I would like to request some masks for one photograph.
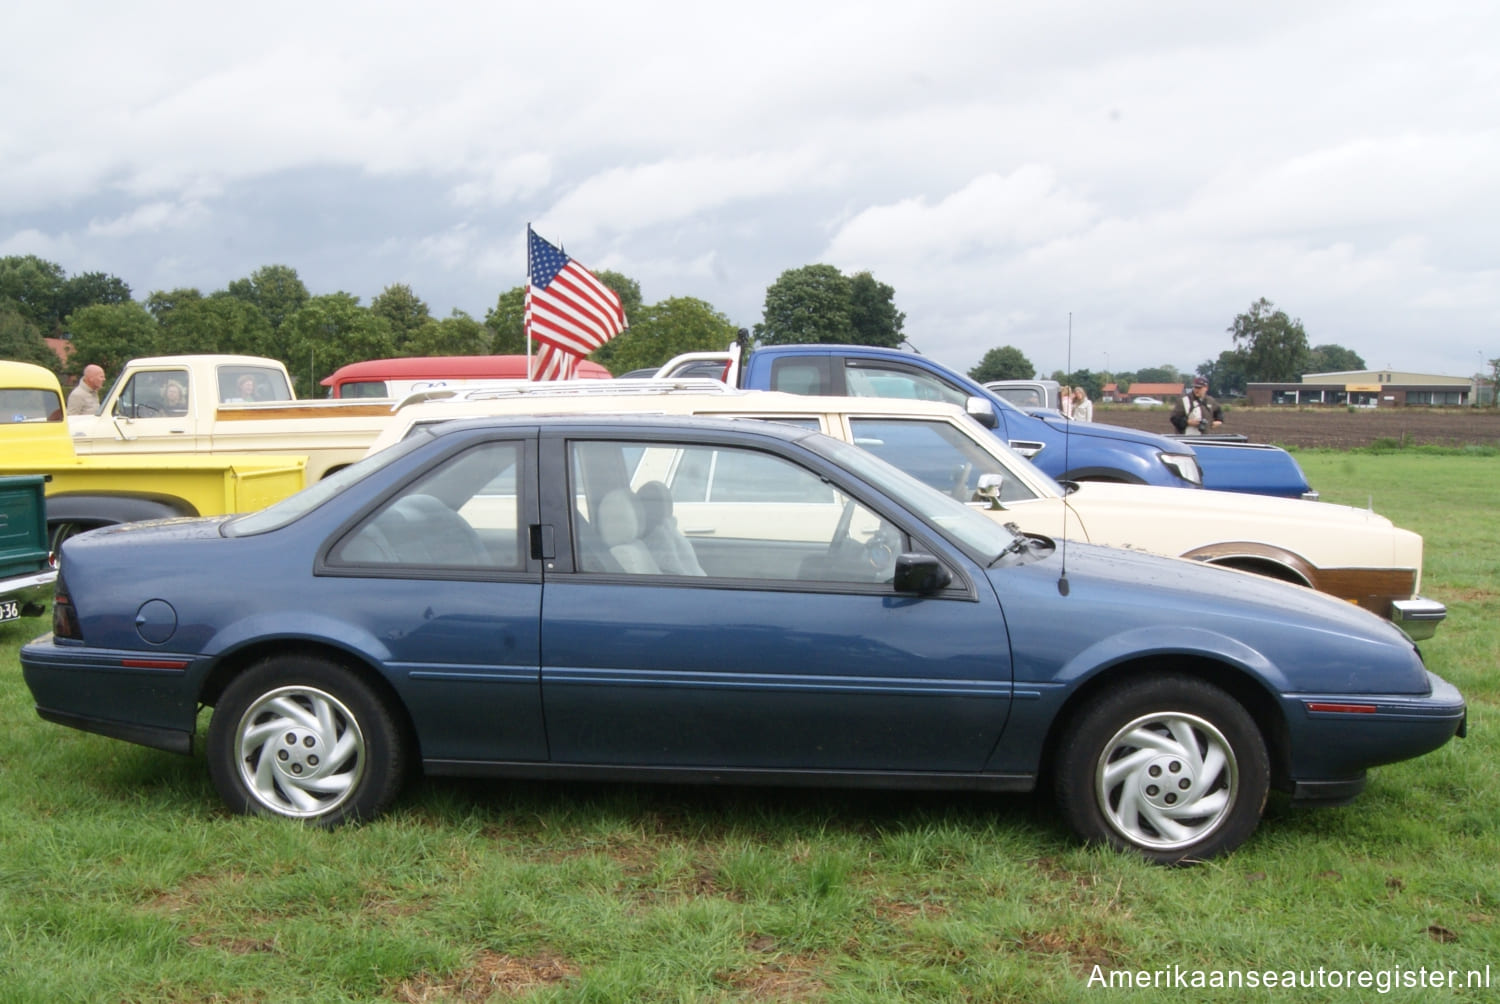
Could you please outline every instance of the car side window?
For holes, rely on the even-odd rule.
[[[1002,477],[1000,498],[1002,502],[1021,501],[1037,497],[1003,462],[948,422],[911,419],[850,418],[855,444],[932,487],[962,501],[974,501],[980,477],[986,473]]]
[[[330,564],[399,567],[415,569],[487,569],[517,571],[524,569],[517,470],[524,451],[519,443],[505,442],[479,445],[445,460],[383,504],[346,535],[330,553]]]
[[[273,402],[294,400],[284,374],[277,369],[238,365],[219,367],[217,378],[220,402],[226,403]]]
[[[576,442],[569,445],[575,504],[575,548],[581,572],[641,575],[689,575],[731,580],[813,583],[879,583],[892,581],[895,558],[906,542],[898,530],[814,472],[778,456],[751,449],[689,444]]]
[[[62,422],[65,418],[61,401],[55,391],[38,388],[0,388],[0,423]]]
[[[769,389],[802,395],[826,395],[834,392],[829,371],[829,360],[825,357],[810,356],[775,359],[772,364]]]
[[[185,414],[187,402],[187,388],[191,385],[186,369],[142,370],[132,375],[117,397],[113,412],[116,416],[128,418],[156,418]]]
[[[934,375],[913,368],[886,366],[859,361],[858,365],[847,365],[845,370],[846,392],[851,397],[897,398],[938,401],[965,406],[969,395],[961,389],[950,385]]]

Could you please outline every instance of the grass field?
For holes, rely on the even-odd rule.
[[[415,785],[387,819],[332,834],[222,813],[202,762],[54,727],[35,717],[16,662],[18,645],[45,626],[36,619],[0,627],[0,1001],[649,1001],[1500,1000],[1500,699],[1499,456],[1481,455],[1305,453],[1298,458],[1327,501],[1373,507],[1427,538],[1425,593],[1449,603],[1449,620],[1423,649],[1430,667],[1459,686],[1470,702],[1470,735],[1423,759],[1374,770],[1367,791],[1347,808],[1303,810],[1274,797],[1259,832],[1232,857],[1195,868],[1165,869],[1073,843],[1042,798],[432,781]],[[1291,974],[1314,987],[1219,991],[1178,987],[1174,980],[1234,979],[1247,972]],[[1127,970],[1161,974],[1158,989],[1103,989],[1097,982]],[[1457,989],[1402,986],[1432,979],[1428,970],[1459,971]],[[1489,975],[1489,987],[1464,987],[1469,970]]]

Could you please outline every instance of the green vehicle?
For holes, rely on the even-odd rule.
[[[0,478],[0,622],[43,614],[53,593],[56,571],[48,545],[44,490],[46,475],[22,475]]]

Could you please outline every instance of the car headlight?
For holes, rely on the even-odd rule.
[[[1201,471],[1195,456],[1191,454],[1163,453],[1160,458],[1164,464],[1181,478],[1196,486],[1202,487],[1202,478]]]

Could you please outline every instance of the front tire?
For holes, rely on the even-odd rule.
[[[1194,677],[1163,675],[1140,679],[1105,691],[1084,708],[1061,737],[1055,775],[1056,796],[1063,814],[1081,838],[1141,854],[1161,864],[1206,859],[1229,852],[1249,837],[1260,820],[1269,788],[1269,760],[1264,739],[1247,710],[1229,694]]]
[[[303,656],[276,656],[255,664],[231,683],[217,703],[208,731],[207,754],[211,777],[225,804],[236,813],[278,816],[332,828],[345,822],[374,818],[386,809],[399,791],[406,755],[401,732],[383,701],[350,670],[326,660]]]

